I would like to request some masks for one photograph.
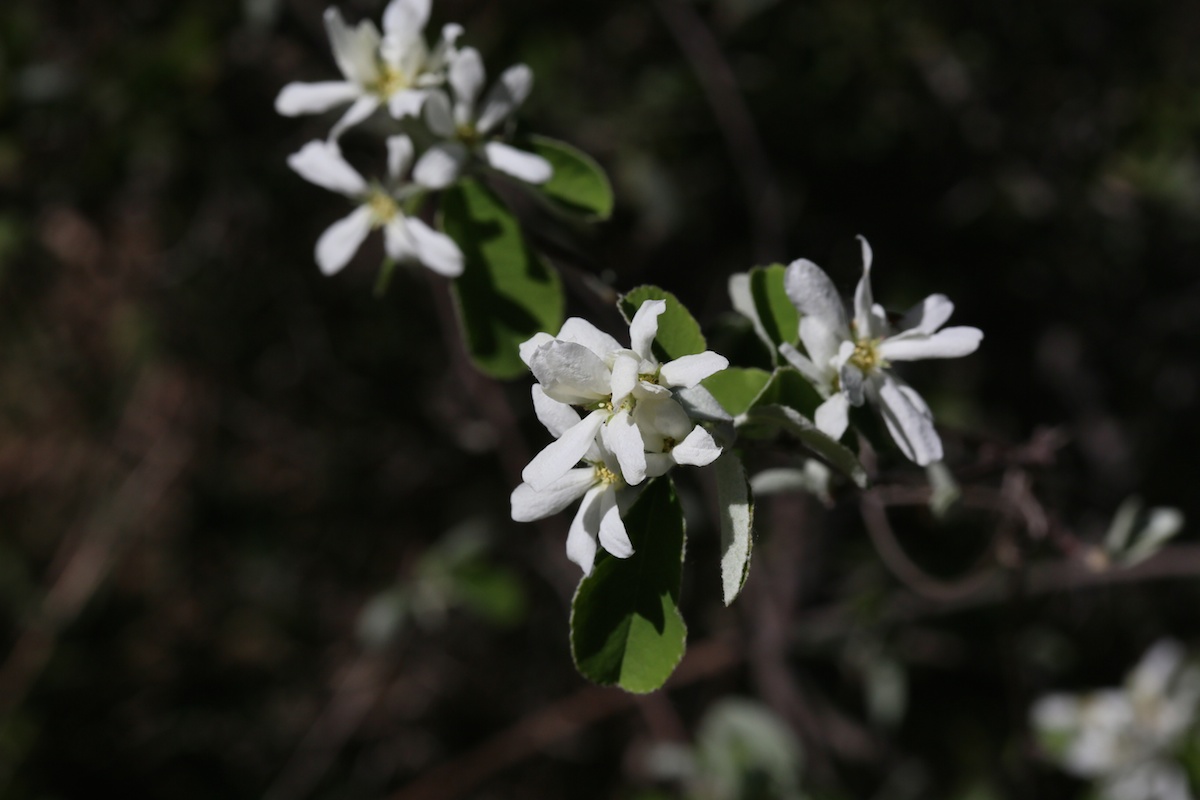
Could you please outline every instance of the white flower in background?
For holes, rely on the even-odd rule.
[[[328,8],[324,17],[335,60],[345,80],[313,83],[294,82],[284,86],[276,100],[276,111],[287,116],[320,113],[347,103],[352,104],[330,132],[330,139],[336,139],[348,128],[365,120],[380,106],[386,106],[396,118],[418,114],[429,90],[444,83],[447,69],[457,55],[455,40],[463,33],[459,25],[445,25],[439,42],[430,50],[422,33],[430,13],[430,0],[392,0],[384,11],[382,35],[371,20],[364,20],[354,28],[347,26],[337,8]]]
[[[893,326],[881,306],[874,303],[870,284],[871,248],[861,236],[864,270],[855,294],[852,319],[848,320],[845,308],[832,281],[816,264],[802,259],[791,263],[785,275],[785,292],[801,314],[799,332],[807,357],[785,342],[780,349],[787,360],[813,382],[826,401],[817,409],[814,420],[818,428],[835,439],[842,437],[848,424],[849,405],[860,406],[866,399],[879,408],[891,436],[907,458],[923,466],[941,460],[943,453],[941,441],[932,423],[932,414],[921,396],[887,368],[894,362],[966,356],[976,350],[984,334],[974,327],[941,328],[953,311],[953,303],[943,295],[931,295],[908,312]]]
[[[407,135],[388,138],[388,186],[369,182],[344,159],[335,141],[312,141],[288,158],[289,166],[308,181],[346,196],[357,203],[357,207],[346,217],[330,226],[319,238],[315,252],[316,260],[323,274],[332,275],[346,266],[372,229],[383,228],[386,253],[396,261],[415,261],[444,276],[455,277],[463,272],[463,256],[452,238],[432,229],[421,220],[403,213],[400,203],[420,192],[423,188],[401,181],[413,160],[413,145]]]
[[[527,465],[521,476],[534,491],[544,491],[577,465],[597,439],[616,457],[622,479],[629,485],[637,485],[648,476],[662,474],[671,463],[710,464],[721,452],[706,430],[696,425],[685,431],[679,420],[688,416],[672,397],[672,388],[690,388],[729,365],[725,358],[710,351],[660,364],[650,348],[657,333],[657,317],[667,308],[663,300],[648,300],[640,307],[630,324],[631,348],[624,348],[613,338],[578,317],[567,320],[556,338],[541,332],[520,346],[521,356],[536,377],[547,399],[566,406],[578,406],[589,412],[566,429]]]
[[[1176,642],[1165,640],[1156,643],[1128,676],[1122,688],[1106,689],[1083,695],[1053,694],[1039,699],[1031,709],[1031,721],[1041,740],[1063,769],[1079,777],[1096,780],[1102,800],[1192,800],[1186,776],[1173,757],[1173,752],[1196,721],[1197,704],[1200,700],[1200,668],[1187,663],[1183,648]]]
[[[627,558],[634,552],[625,528],[618,503],[618,490],[625,487],[615,455],[601,442],[593,438],[583,456],[584,466],[570,468],[540,490],[536,490],[526,482],[519,485],[511,494],[511,514],[514,521],[529,522],[557,514],[582,497],[582,502],[570,526],[567,541],[567,557],[582,568],[585,574],[591,574],[598,543],[616,557]],[[553,400],[547,396],[540,385],[533,385],[532,391],[533,402],[539,419],[555,437],[561,437],[580,424],[580,415],[568,405]]]
[[[532,88],[533,76],[527,65],[516,65],[506,70],[479,104],[479,97],[485,83],[485,73],[481,57],[474,48],[465,48],[450,67],[448,77],[454,96],[453,103],[443,90],[430,92],[424,107],[426,121],[431,131],[443,141],[430,148],[418,161],[414,173],[418,181],[433,188],[445,188],[457,180],[473,155],[491,167],[528,183],[541,184],[550,179],[554,173],[550,163],[540,156],[526,152],[490,138],[527,98]]]

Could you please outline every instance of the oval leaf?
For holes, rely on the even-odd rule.
[[[647,693],[660,688],[683,658],[687,631],[678,607],[685,538],[683,515],[672,484],[666,477],[652,481],[623,519],[635,552],[627,559],[619,559],[601,551],[591,574],[581,581],[572,604],[571,631],[572,652],[578,671],[590,680],[601,685],[618,686],[632,693]]]
[[[539,331],[558,331],[563,321],[564,300],[559,276],[541,260],[524,239],[517,221],[494,193],[476,180],[464,179],[442,195],[442,227],[457,243],[465,258],[465,271],[454,283],[460,322],[471,358],[481,370],[497,378],[512,378],[525,374],[526,368],[519,355],[518,346]]]
[[[730,605],[742,589],[748,576],[753,545],[752,531],[753,519],[753,507],[746,475],[740,459],[733,452],[726,450],[715,463],[721,535],[720,539],[723,598],[726,606]]]
[[[699,325],[684,305],[672,294],[656,286],[646,285],[634,289],[620,298],[618,306],[628,324],[645,300],[665,300],[667,304],[666,310],[658,319],[658,330],[654,345],[655,352],[662,361],[670,361],[684,356],[705,352],[707,345]]]
[[[614,201],[612,186],[605,172],[595,160],[585,153],[563,142],[542,136],[530,136],[526,143],[527,149],[546,159],[554,169],[553,176],[544,184],[532,187],[556,207],[592,220],[604,220],[611,216]]]
[[[773,352],[777,353],[779,345],[785,342],[795,345],[799,344],[799,313],[786,294],[784,287],[784,276],[787,268],[780,264],[775,264],[765,267],[756,267],[750,271],[750,290],[762,327],[769,338]]]
[[[702,384],[730,415],[737,416],[747,411],[755,402],[771,382],[773,377],[772,373],[756,368],[729,367],[704,380]]]

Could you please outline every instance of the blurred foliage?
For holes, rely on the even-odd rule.
[[[130,798],[383,797],[583,687],[570,662],[566,618],[577,573],[564,557],[565,521],[522,527],[508,521],[508,496],[530,451],[543,445],[523,381],[497,385],[464,371],[443,285],[400,269],[382,300],[370,292],[380,253],[369,248],[334,280],[317,273],[311,249],[341,202],[292,175],[284,159],[330,122],[277,118],[271,102],[283,83],[333,75],[319,3],[305,0],[63,2],[6,0],[0,7],[0,572],[5,654],[0,670],[0,795],[15,798],[75,797],[105,789]],[[573,270],[569,311],[616,329],[619,317],[593,293],[652,283],[670,289],[704,324],[713,350],[765,354],[750,327],[721,325],[729,273],[804,256],[821,264],[848,293],[858,278],[858,233],[876,250],[876,298],[893,309],[941,291],[958,303],[955,319],[987,332],[977,356],[913,369],[943,428],[952,468],[978,453],[1007,453],[1048,424],[1068,438],[1055,467],[1034,467],[1039,499],[1097,547],[1121,500],[1132,493],[1200,520],[1194,481],[1200,390],[1200,5],[1108,0],[966,4],[944,0],[717,0],[683,5],[711,29],[748,108],[770,170],[761,191],[747,192],[748,151],[727,145],[704,86],[660,12],[671,3],[437,0],[433,22],[460,21],[493,70],[521,59],[538,75],[525,115],[533,128],[581,147],[614,176],[614,217],[593,236],[527,208],[528,221]],[[726,694],[755,695],[799,735],[806,753],[805,791],[822,798],[1080,798],[1085,788],[1039,761],[1023,722],[1030,699],[1051,688],[1111,685],[1159,634],[1198,642],[1196,579],[1023,595],[905,619],[888,614],[896,586],[851,508],[784,494],[757,504],[760,538],[745,595],[726,611],[714,570],[718,540],[702,483],[679,483],[689,524],[684,604],[692,646],[743,630],[734,663],[631,713],[612,713],[489,775],[480,797],[616,797],[653,786],[626,754],[647,749],[672,718],[686,733]],[[956,506],[940,521],[923,506],[888,511],[899,542],[929,574],[952,579],[992,554],[1010,566],[1057,554],[1049,542],[1023,540],[999,555],[988,549],[996,515]],[[356,633],[365,608],[448,573],[457,587],[437,625],[404,625],[381,647],[363,648]],[[439,561],[444,532],[480,520],[493,544],[463,562]],[[345,2],[348,19],[379,14],[381,1]],[[768,453],[750,467],[795,465],[787,453]],[[763,659],[785,639],[782,674]],[[775,196],[776,230],[755,211]],[[887,709],[903,674],[903,715]],[[867,658],[854,633],[871,632]]]

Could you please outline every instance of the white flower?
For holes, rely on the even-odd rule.
[[[399,204],[421,191],[420,187],[400,182],[412,161],[413,147],[408,136],[394,136],[387,139],[389,187],[369,183],[344,159],[335,141],[312,141],[288,158],[289,166],[310,182],[345,195],[359,204],[347,217],[330,226],[318,240],[315,252],[316,260],[323,274],[331,275],[343,269],[372,229],[383,228],[386,253],[397,261],[417,261],[435,272],[450,277],[461,275],[463,268],[463,256],[454,241],[444,234],[433,230],[421,220],[403,213]]]
[[[567,557],[582,568],[585,574],[591,574],[598,543],[617,558],[627,558],[634,552],[625,528],[618,503],[618,491],[625,486],[614,454],[600,442],[592,439],[584,454],[585,466],[571,468],[537,491],[527,483],[520,484],[511,494],[511,514],[514,521],[529,522],[556,514],[582,497],[582,502],[570,526],[567,541]],[[538,384],[532,387],[533,402],[539,419],[555,437],[561,437],[580,423],[580,417],[570,406],[550,399]]]
[[[1184,651],[1178,643],[1165,640],[1155,644],[1132,671],[1121,688],[1107,689],[1084,695],[1054,694],[1041,698],[1031,709],[1031,722],[1065,770],[1080,777],[1098,780],[1101,797],[1110,800],[1192,800],[1182,769],[1171,760],[1173,750],[1196,721],[1196,710],[1200,697],[1200,669],[1186,664]]]
[[[430,148],[417,163],[414,174],[419,183],[436,189],[445,188],[458,179],[473,154],[486,164],[528,183],[542,184],[554,174],[550,163],[540,156],[520,150],[502,142],[488,139],[526,99],[532,88],[533,74],[523,63],[507,69],[479,104],[478,99],[485,83],[485,71],[479,54],[474,48],[465,48],[450,67],[448,77],[454,96],[453,104],[444,91],[431,91],[424,106],[426,122],[433,133],[444,140]]]
[[[285,116],[319,113],[347,103],[352,104],[330,132],[330,139],[336,139],[348,128],[365,120],[381,105],[387,105],[396,118],[418,114],[429,90],[444,83],[447,69],[456,56],[455,40],[463,33],[459,25],[445,25],[438,44],[430,51],[422,34],[430,13],[430,0],[392,0],[384,11],[382,36],[372,21],[364,20],[355,28],[348,27],[337,8],[327,8],[324,19],[336,62],[345,80],[314,83],[293,82],[285,86],[276,99],[276,110]]]
[[[665,473],[663,460],[654,456],[669,456],[670,463],[709,464],[721,451],[704,428],[684,430],[678,422],[688,416],[672,397],[671,388],[690,388],[728,365],[726,358],[709,351],[660,364],[650,348],[657,333],[657,317],[667,308],[664,300],[649,300],[643,303],[630,324],[631,348],[624,348],[613,338],[578,317],[567,320],[556,338],[542,332],[521,345],[520,352],[548,399],[564,405],[582,407],[590,413],[567,428],[526,466],[521,477],[536,491],[544,491],[580,461],[597,438],[615,455],[623,481],[636,486],[648,476]]]
[[[909,311],[893,327],[882,307],[874,303],[870,284],[871,248],[861,236],[864,270],[855,294],[852,320],[847,320],[845,309],[831,278],[812,262],[801,259],[790,264],[785,275],[785,291],[800,313],[799,332],[807,357],[785,342],[780,349],[789,362],[813,382],[827,400],[817,409],[814,420],[818,428],[837,440],[847,430],[849,405],[861,405],[865,398],[880,409],[889,432],[905,456],[922,466],[941,460],[944,451],[927,405],[917,392],[887,369],[892,362],[965,356],[976,350],[984,334],[974,327],[953,327],[939,330],[952,313],[954,305],[943,295],[932,295]]]

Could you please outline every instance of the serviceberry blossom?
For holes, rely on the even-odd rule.
[[[368,181],[345,160],[336,141],[312,141],[288,158],[289,166],[308,181],[346,196],[358,205],[349,215],[330,226],[317,241],[315,252],[316,260],[323,274],[332,275],[345,266],[371,231],[378,228],[383,228],[385,250],[390,257],[398,261],[415,261],[444,276],[455,277],[463,272],[463,256],[454,241],[444,234],[434,230],[417,217],[406,215],[402,209],[404,201],[422,192],[424,188],[402,180],[413,160],[413,146],[409,137],[401,135],[388,138],[388,180],[386,185]]]
[[[1100,690],[1085,695],[1052,694],[1039,699],[1031,709],[1031,722],[1049,752],[1068,773],[1096,781],[1100,800],[1192,800],[1186,776],[1174,757],[1185,736],[1195,725],[1200,697],[1200,668],[1187,663],[1184,650],[1176,641],[1162,640],[1151,647],[1128,676],[1123,687]]]
[[[785,291],[800,313],[799,334],[808,356],[786,343],[780,347],[785,358],[814,384],[826,401],[817,409],[814,421],[819,429],[834,438],[840,438],[847,428],[849,407],[862,405],[866,399],[880,410],[888,431],[906,457],[922,466],[942,460],[943,450],[928,407],[919,394],[889,369],[893,362],[966,356],[976,350],[984,334],[973,326],[940,329],[954,311],[952,302],[942,294],[930,295],[893,325],[882,307],[874,303],[870,280],[872,252],[865,238],[861,237],[864,271],[855,293],[851,320],[830,277],[815,264],[803,259],[791,263],[785,274]]]
[[[474,48],[464,48],[450,67],[447,79],[454,96],[452,101],[443,90],[430,91],[424,107],[425,120],[430,130],[442,140],[423,154],[413,171],[418,181],[433,188],[445,188],[458,179],[473,156],[495,169],[532,184],[542,184],[552,177],[553,167],[542,157],[513,147],[492,137],[526,99],[532,89],[533,77],[531,70],[522,64],[508,68],[479,103],[479,97],[486,80],[482,58]]]
[[[660,363],[651,348],[658,330],[658,317],[666,310],[665,300],[646,300],[636,313],[630,324],[631,348],[623,348],[616,340],[580,318],[570,318],[555,337],[542,332],[521,345],[520,354],[539,383],[547,399],[564,405],[581,407],[589,413],[557,434],[558,439],[538,454],[525,468],[521,477],[535,491],[544,491],[582,459],[597,438],[614,454],[626,485],[637,485],[649,475],[660,474],[673,463],[708,464],[720,454],[720,449],[703,427],[680,425],[680,414],[688,416],[672,397],[671,388],[694,388],[701,380],[729,366],[726,358],[710,351]]]
[[[444,84],[447,70],[458,54],[454,43],[462,32],[461,26],[452,24],[444,26],[439,42],[430,50],[422,33],[430,13],[430,0],[392,0],[384,11],[382,34],[372,21],[364,20],[353,28],[347,25],[336,7],[327,9],[324,18],[334,57],[345,80],[312,83],[294,82],[284,86],[276,100],[276,111],[287,116],[321,113],[349,102],[350,106],[332,130],[329,138],[336,139],[347,129],[367,119],[379,106],[387,106],[395,118],[419,114],[429,89]]]
[[[585,465],[572,467],[538,491],[527,483],[520,484],[511,495],[511,513],[514,521],[529,522],[557,514],[582,497],[582,502],[570,526],[567,541],[567,557],[589,575],[592,570],[598,543],[608,552],[622,559],[632,555],[633,549],[621,517],[618,494],[625,486],[616,457],[601,441],[593,439],[581,459]],[[538,418],[555,437],[560,437],[580,424],[580,416],[571,406],[550,399],[539,384],[532,387],[533,402]]]

